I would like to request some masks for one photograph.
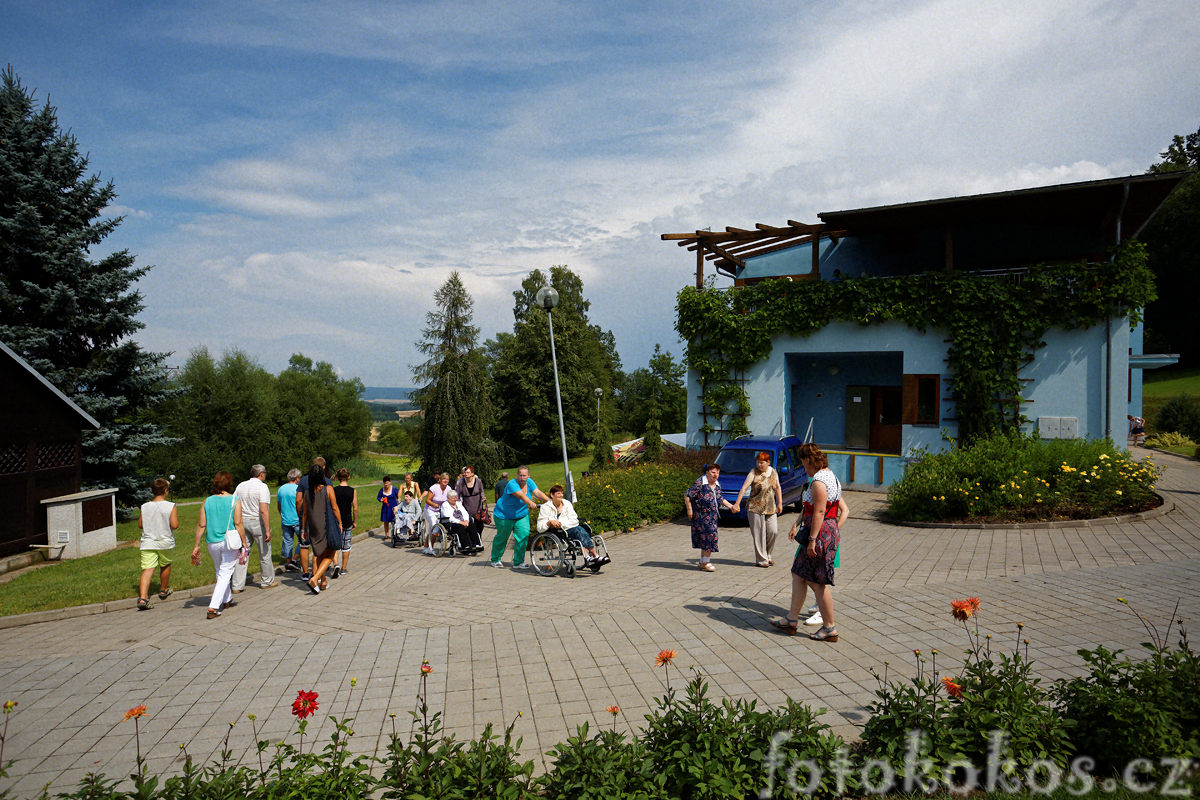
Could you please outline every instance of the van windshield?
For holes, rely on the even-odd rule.
[[[721,451],[717,458],[717,463],[721,466],[722,473],[739,474],[745,475],[754,470],[756,466],[756,456],[759,451],[758,449],[739,448],[726,448]]]

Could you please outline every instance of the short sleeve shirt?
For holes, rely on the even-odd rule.
[[[264,503],[269,505],[271,500],[270,491],[264,482],[257,478],[251,478],[239,484],[234,493],[241,504],[243,517],[247,517],[257,520],[261,515],[260,503]]]
[[[506,486],[502,495],[495,505],[495,516],[501,519],[510,520],[517,520],[527,517],[529,513],[529,506],[515,495],[522,490],[517,479],[511,479]],[[533,479],[529,478],[526,482],[524,489],[526,496],[532,500],[534,495],[538,488]]]
[[[296,501],[298,488],[297,484],[288,482],[278,488],[276,495],[279,504],[282,525],[295,526],[299,524],[296,506]]]

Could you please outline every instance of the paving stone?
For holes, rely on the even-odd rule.
[[[752,699],[773,707],[788,697],[830,710],[821,720],[847,739],[855,739],[877,684],[873,671],[897,680],[914,673],[913,648],[938,649],[938,671],[951,672],[967,643],[967,633],[948,614],[951,598],[982,597],[981,631],[993,633],[993,649],[1015,646],[1019,621],[1042,680],[1081,674],[1077,649],[1102,645],[1137,653],[1148,635],[1118,595],[1162,628],[1172,613],[1194,621],[1200,613],[1200,464],[1156,455],[1167,468],[1159,487],[1173,510],[1145,520],[1052,528],[996,529],[915,529],[882,522],[883,495],[853,493],[835,594],[841,642],[831,644],[780,635],[767,624],[789,601],[788,546],[781,544],[777,569],[757,569],[744,528],[723,529],[716,573],[697,571],[686,526],[668,523],[609,538],[614,564],[571,581],[490,569],[483,560],[427,558],[365,538],[352,581],[340,581],[318,597],[307,595],[297,579],[286,573],[280,592],[246,594],[244,604],[212,622],[204,619],[207,595],[158,604],[151,615],[125,609],[6,629],[7,646],[0,660],[0,694],[19,703],[5,755],[14,761],[10,774],[17,797],[71,789],[90,769],[125,776],[133,767],[131,723],[120,721],[125,710],[144,701],[150,712],[141,729],[143,753],[177,772],[180,743],[200,761],[219,756],[231,721],[239,722],[228,740],[235,753],[247,752],[255,738],[244,715],[257,714],[260,739],[296,741],[290,705],[300,687],[320,692],[320,710],[310,723],[306,744],[324,743],[333,729],[327,715],[355,717],[354,753],[384,749],[392,728],[408,737],[424,658],[435,667],[427,683],[428,704],[460,738],[477,736],[490,721],[500,733],[513,719],[524,757],[544,769],[544,753],[586,721],[592,731],[613,724],[604,707],[619,704],[618,730],[637,729],[664,691],[665,672],[653,665],[660,649],[676,649],[670,684],[681,693],[694,665],[710,682],[710,696]],[[230,667],[247,677],[231,692],[219,684]],[[310,620],[324,608],[329,624],[315,627]]]

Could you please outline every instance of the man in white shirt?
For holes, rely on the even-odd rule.
[[[239,484],[235,490],[235,501],[241,504],[242,518],[251,548],[258,547],[260,564],[259,586],[263,589],[275,588],[280,583],[276,581],[270,545],[271,533],[269,520],[270,514],[271,493],[264,481],[266,474],[265,467],[259,463],[251,467],[249,479]],[[238,562],[232,580],[232,592],[237,593],[244,591],[247,579],[248,563]]]

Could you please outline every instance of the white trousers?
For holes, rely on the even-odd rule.
[[[227,549],[223,540],[215,543],[208,543],[208,549],[216,570],[216,583],[209,606],[209,610],[218,610],[232,599],[232,589],[231,584],[239,553],[240,552]]]

